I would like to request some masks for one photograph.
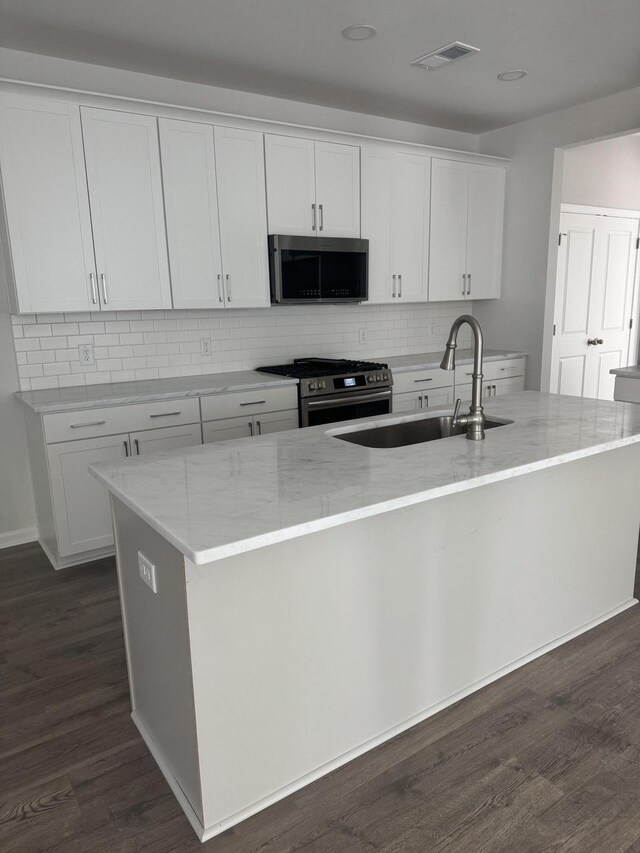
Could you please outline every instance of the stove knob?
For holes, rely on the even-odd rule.
[[[309,382],[309,390],[311,391],[315,391],[317,387],[317,383],[315,382]]]
[[[369,374],[368,376],[367,374],[366,380],[369,384],[370,383],[373,381],[373,378],[371,374]]]
[[[325,389],[326,386],[326,382],[323,380],[318,383],[318,387],[321,389]]]

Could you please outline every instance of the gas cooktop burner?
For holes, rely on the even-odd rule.
[[[306,358],[308,359],[297,359],[292,363],[283,365],[269,366],[257,368],[260,372],[270,373],[300,379],[335,376],[351,373],[363,373],[388,369],[386,364],[343,359]]]

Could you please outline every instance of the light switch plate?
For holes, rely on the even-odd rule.
[[[138,552],[138,563],[140,576],[147,586],[155,593],[157,593],[157,587],[156,568],[154,564],[139,551]]]

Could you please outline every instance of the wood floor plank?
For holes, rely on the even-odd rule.
[[[640,853],[640,608],[634,608],[534,661],[206,843],[201,845],[131,722],[119,602],[113,559],[54,573],[36,543],[0,551],[0,851],[10,853],[306,853],[615,853]]]

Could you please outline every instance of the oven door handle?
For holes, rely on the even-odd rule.
[[[345,407],[351,404],[389,399],[391,398],[391,389],[386,390],[370,394],[369,393],[346,395],[341,395],[338,399],[334,398],[329,400],[313,400],[305,401],[305,405],[309,408],[330,408]]]

